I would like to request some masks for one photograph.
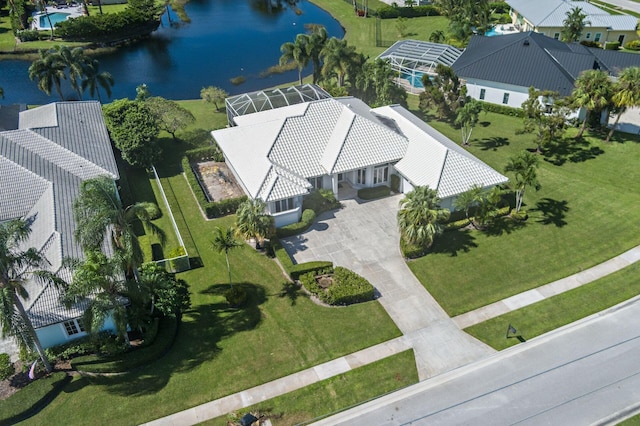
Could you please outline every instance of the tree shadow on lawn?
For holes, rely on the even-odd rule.
[[[224,299],[207,304],[199,305],[186,312],[183,320],[180,324],[175,342],[167,354],[149,365],[122,376],[84,378],[74,382],[63,391],[70,393],[88,384],[104,385],[107,392],[121,396],[133,396],[152,395],[165,387],[173,373],[189,371],[205,362],[213,359],[221,350],[219,342],[238,333],[255,329],[260,323],[262,318],[260,307],[266,300],[265,288],[260,285],[248,283],[238,283],[233,286],[244,289],[248,296],[246,304],[239,308],[231,308]],[[230,287],[226,283],[212,285],[201,293],[224,297],[223,293]]]
[[[448,253],[452,257],[457,256],[459,251],[468,252],[473,248],[477,247],[477,244],[474,242],[475,238],[469,229],[460,229],[456,230],[447,231],[439,238],[438,238],[430,250],[431,253]]]
[[[559,141],[555,141],[547,147],[544,153],[545,160],[559,167],[568,161],[574,163],[584,162],[588,160],[593,159],[605,152],[600,147],[591,145],[590,142],[583,138],[565,138]]]
[[[288,298],[291,306],[295,306],[298,298],[301,297],[305,298],[309,298],[309,294],[305,293],[301,286],[295,283],[289,282],[283,282],[281,289],[276,295],[281,298]]]
[[[537,222],[546,225],[554,225],[557,227],[564,227],[567,223],[565,220],[566,214],[569,210],[568,203],[566,200],[556,200],[549,198],[544,198],[537,202],[535,208],[531,209],[531,211],[538,211],[542,213],[542,218],[538,219]]]
[[[498,217],[489,225],[482,230],[486,235],[491,236],[500,236],[504,234],[509,234],[525,227],[526,227],[526,222],[518,220],[515,220],[509,217]]]
[[[484,138],[480,140],[475,141],[473,145],[478,145],[484,151],[488,151],[490,150],[495,151],[501,147],[510,145],[509,139],[502,137],[493,137],[489,138]]]

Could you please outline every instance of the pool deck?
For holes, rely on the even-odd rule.
[[[71,6],[62,6],[54,7],[50,6],[46,7],[47,14],[52,15],[50,14],[62,13],[70,16],[66,19],[73,18],[80,16],[83,16],[82,6],[75,4],[77,5]],[[50,30],[47,21],[47,26],[43,27],[40,24],[40,18],[45,16],[45,14],[41,12],[34,12],[32,15],[33,21],[32,19],[31,28],[33,30]],[[54,27],[56,22],[53,22]]]

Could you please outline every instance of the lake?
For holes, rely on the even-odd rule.
[[[164,14],[160,28],[149,38],[118,49],[114,52],[96,57],[100,62],[100,71],[110,71],[115,81],[112,91],[112,99],[127,97],[134,98],[136,94],[135,88],[140,84],[146,83],[152,95],[173,99],[198,99],[201,87],[212,86],[223,87],[230,95],[262,89],[289,82],[295,82],[298,78],[297,70],[269,76],[260,76],[271,66],[277,64],[280,56],[280,46],[287,41],[293,41],[298,33],[305,32],[305,24],[323,24],[331,36],[342,38],[344,32],[339,23],[323,10],[304,0],[292,5],[283,1],[281,10],[266,11],[264,0],[191,0],[186,6],[186,12],[191,19],[190,23],[174,24],[179,19],[170,10],[172,25]],[[28,78],[29,61],[1,60],[0,65],[0,86],[5,90],[4,104],[16,103],[39,104],[60,100],[54,89],[50,97],[37,89],[37,84]],[[67,82],[64,92],[71,99],[77,97]],[[230,80],[241,76],[245,78],[245,82],[235,86]],[[88,93],[84,93],[84,99],[89,99]],[[103,101],[107,101],[102,90]]]

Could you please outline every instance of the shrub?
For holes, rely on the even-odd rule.
[[[185,248],[182,246],[178,246],[180,247],[175,248],[168,252],[168,258],[171,259],[169,267],[170,272],[181,272],[190,269],[189,259],[185,256],[186,254]]]
[[[497,23],[500,24],[511,24],[512,22],[511,16],[507,13],[502,13],[504,14],[500,14],[497,20]]]
[[[456,230],[461,229],[467,226],[471,223],[470,219],[466,218],[463,219],[446,223],[444,226],[444,230],[447,231]]]
[[[291,236],[296,235],[303,232],[311,226],[315,217],[315,213],[312,209],[307,209],[303,211],[302,216],[300,221],[277,229],[276,234],[278,238],[285,238]]]
[[[427,247],[415,244],[409,242],[404,238],[400,238],[400,246],[401,252],[404,257],[408,259],[412,259],[424,256],[427,253],[428,249]]]
[[[15,370],[13,364],[10,359],[10,356],[6,353],[0,353],[0,380],[4,380],[12,376]]]
[[[245,304],[247,299],[247,295],[246,291],[242,288],[237,286],[228,289],[223,293],[228,303],[233,307],[239,307]]]
[[[73,368],[81,372],[96,373],[112,373],[125,372],[141,366],[147,365],[160,358],[168,352],[174,341],[177,333],[178,321],[175,317],[161,317],[159,321],[158,331],[154,340],[149,346],[145,346],[130,350],[117,356],[106,357],[97,355],[89,355],[76,358],[72,360],[71,364]]]
[[[371,200],[383,197],[390,195],[390,188],[384,184],[380,186],[373,187],[367,188],[363,188],[357,191],[358,197],[364,200]]]
[[[620,46],[620,43],[618,42],[605,42],[604,47],[605,50],[618,50]]]
[[[498,1],[500,2],[490,2],[489,5],[489,9],[494,11],[494,13],[503,14],[508,13],[510,9],[510,7],[507,3],[503,1]]]
[[[518,213],[514,208],[511,212],[510,217],[515,220],[523,221],[527,220],[528,216],[527,212],[524,210],[520,210]]]
[[[56,372],[52,374],[29,383],[26,387],[4,400],[0,400],[0,424],[5,425],[10,425],[18,423],[34,415],[45,407],[72,378],[64,372]]]
[[[16,32],[16,34],[17,38],[22,42],[26,42],[39,40],[40,36],[39,31],[35,30],[20,30]]]
[[[600,44],[598,42],[587,40],[583,40],[579,43],[587,47],[598,48],[600,47]]]
[[[515,108],[503,105],[500,105],[487,102],[482,102],[482,107],[484,111],[492,112],[504,115],[518,117],[524,117],[524,111],[519,108]]]
[[[307,290],[316,295],[319,299],[325,303],[333,305],[346,305],[373,300],[374,296],[374,287],[364,278],[354,272],[342,267],[336,267],[333,271],[333,284],[325,290],[319,286],[316,280],[316,273],[310,272],[300,276],[300,280]]]
[[[97,353],[103,356],[112,356],[116,354],[121,353],[127,349],[125,344],[108,331],[102,331],[94,335],[88,335],[64,344],[51,347],[46,349],[45,352],[50,359],[59,359],[66,360],[83,355]]]
[[[640,40],[633,40],[624,44],[624,48],[629,50],[640,51]]]
[[[400,192],[400,178],[397,174],[392,174],[390,177],[390,187],[392,191],[396,193]]]
[[[400,17],[411,18],[425,16],[439,16],[440,14],[436,7],[429,5],[410,7],[397,7],[386,5],[376,10],[375,14],[382,19],[394,19]]]
[[[299,280],[300,276],[311,272],[315,275],[326,273],[330,272],[333,268],[333,263],[330,261],[312,261],[294,265],[289,269],[287,271],[293,280]]]
[[[189,162],[209,161],[224,162],[224,157],[221,151],[215,143],[214,145],[194,149],[185,151],[184,155],[188,158]]]
[[[323,212],[335,209],[340,207],[340,204],[337,200],[333,191],[326,189],[320,189],[320,190],[312,192],[303,199],[303,210],[310,209],[314,211],[317,215]]]
[[[149,204],[145,204],[145,209],[149,215],[149,216],[151,220],[155,220],[161,217],[162,216],[162,212],[158,205],[154,203],[147,203]]]

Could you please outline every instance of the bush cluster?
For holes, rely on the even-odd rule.
[[[303,211],[300,221],[283,227],[277,228],[276,232],[277,238],[285,238],[291,236],[296,235],[306,230],[312,225],[314,220],[316,216],[314,210],[310,209],[307,209]]]
[[[360,199],[365,200],[371,200],[376,199],[390,195],[390,188],[384,184],[380,186],[359,189],[357,194]]]
[[[326,189],[322,189],[312,192],[303,199],[303,211],[309,209],[313,210],[317,215],[323,212],[335,209],[340,207],[340,204],[337,200],[333,191]]]
[[[37,30],[18,30],[16,33],[16,37],[22,42],[37,41],[35,40],[45,39],[49,38],[49,34],[43,32],[43,33]]]
[[[309,273],[320,274],[325,273],[333,269],[333,263],[330,261],[312,261],[294,265],[287,271],[293,280],[299,280],[301,276]]]
[[[354,272],[342,267],[336,267],[333,271],[333,283],[328,289],[322,289],[318,284],[316,280],[316,273],[311,272],[300,276],[300,280],[307,290],[313,293],[323,302],[332,305],[346,305],[373,300],[374,296],[374,287],[364,278]]]
[[[205,196],[204,191],[191,167],[188,157],[185,155],[182,159],[182,166],[183,170],[200,206],[205,213],[207,218],[213,218],[235,213],[239,205],[248,198],[244,196],[213,202],[209,202]]]
[[[400,238],[400,246],[401,252],[404,257],[408,259],[412,259],[424,256],[427,253],[428,249],[427,247],[415,244],[409,242],[404,238]]]
[[[392,191],[396,193],[400,192],[400,178],[397,174],[392,174],[390,177],[390,187]]]
[[[386,5],[376,10],[375,15],[383,19],[389,19],[401,17],[409,18],[427,16],[439,16],[440,14],[436,7],[429,5],[410,7],[397,7]]]
[[[247,297],[247,292],[243,288],[235,286],[235,287],[225,290],[224,295],[228,303],[233,307],[239,307],[245,304]]]
[[[484,111],[492,112],[504,115],[518,117],[522,118],[524,116],[524,112],[522,109],[510,107],[508,106],[495,104],[487,102],[482,102],[482,107]]]
[[[620,46],[620,43],[618,42],[605,42],[604,47],[605,50],[618,50]]]
[[[470,219],[466,218],[455,221],[452,221],[445,224],[444,226],[444,230],[447,231],[456,230],[461,229],[467,226],[471,223]]]
[[[0,353],[0,380],[4,380],[8,378],[13,375],[14,371],[14,367],[10,359],[10,356],[6,353]]]
[[[584,40],[580,41],[580,44],[585,46],[588,47],[596,48],[600,48],[600,43],[594,41],[588,40]]]
[[[216,144],[211,146],[203,147],[189,150],[185,151],[184,155],[188,158],[189,162],[210,161],[223,162],[224,158],[223,154]]]
[[[64,344],[51,347],[45,350],[47,357],[51,359],[59,359],[66,360],[87,354],[96,353],[106,356],[112,356],[116,354],[124,352],[127,346],[108,331],[102,331],[94,335],[88,335],[74,340]]]
[[[624,44],[624,48],[628,50],[640,51],[640,40],[633,40]]]
[[[515,220],[525,221],[528,217],[528,215],[526,211],[524,210],[520,210],[518,213],[514,208],[511,212],[510,217]]]

